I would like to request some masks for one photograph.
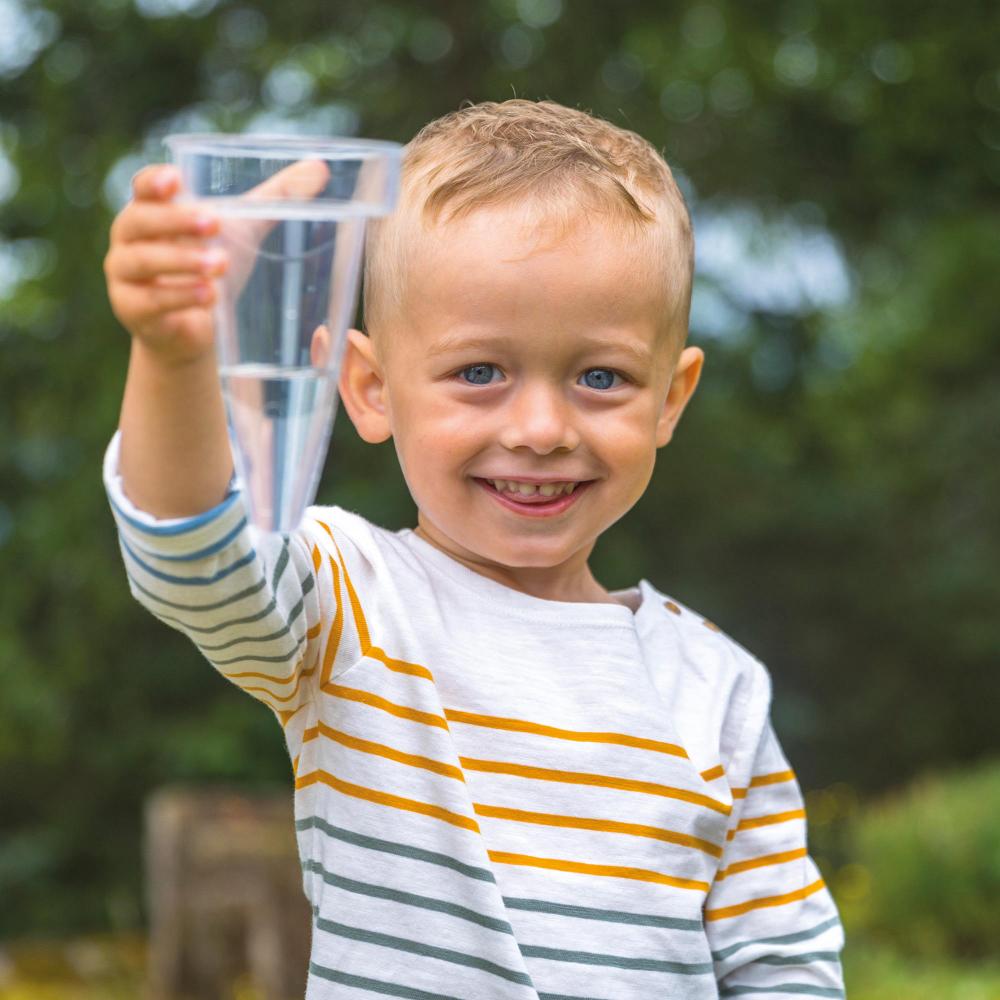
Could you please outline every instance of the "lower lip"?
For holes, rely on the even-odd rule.
[[[572,493],[558,496],[544,501],[534,500],[530,503],[514,500],[507,494],[499,492],[488,481],[476,478],[475,481],[502,506],[507,509],[527,517],[542,518],[558,515],[571,507],[585,490],[590,486],[592,481],[582,482],[577,485]]]

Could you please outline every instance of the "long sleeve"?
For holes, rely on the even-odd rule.
[[[840,962],[843,934],[836,907],[807,849],[805,809],[799,786],[774,732],[768,715],[769,685],[762,671],[759,686],[767,689],[767,696],[760,695],[728,772],[735,801],[721,863],[706,902],[704,915],[721,997],[787,998],[794,996],[842,998],[844,993]]]
[[[117,471],[119,438],[116,433],[106,453],[103,476],[116,523],[131,594],[157,618],[188,636],[221,674],[271,708],[283,723],[309,700],[311,688],[308,681],[320,656],[320,615],[316,570],[319,558],[304,536],[263,535],[248,525],[241,494],[234,490],[220,505],[200,515],[180,520],[159,520],[133,506],[125,494]]]

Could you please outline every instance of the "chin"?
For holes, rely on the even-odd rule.
[[[578,549],[564,545],[549,547],[535,544],[513,543],[507,546],[495,547],[492,551],[483,553],[484,557],[497,564],[512,568],[535,569],[544,569],[556,567],[568,561]]]

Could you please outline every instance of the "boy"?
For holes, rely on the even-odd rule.
[[[272,708],[284,728],[295,775],[296,826],[314,929],[307,997],[518,998],[784,996],[841,997],[841,931],[834,905],[807,853],[801,794],[769,724],[769,678],[760,663],[695,613],[643,582],[610,594],[587,567],[595,539],[637,501],[699,380],[703,352],[685,345],[694,253],[687,210],[663,159],[639,136],[555,103],[514,100],[468,107],[426,126],[408,146],[399,208],[373,228],[366,251],[365,333],[351,330],[340,379],[343,404],[364,441],[393,440],[419,515],[416,529],[391,533],[337,507],[315,507],[291,537],[262,536],[247,528],[238,490],[227,494],[232,468],[211,340],[212,279],[227,262],[200,242],[217,223],[172,200],[179,182],[170,167],[144,170],[114,227],[106,267],[112,305],[133,339],[120,428],[104,467],[133,594],[156,615],[185,632],[224,675]]]

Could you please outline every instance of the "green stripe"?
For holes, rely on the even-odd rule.
[[[145,555],[165,561],[176,562],[196,561],[215,554],[228,546],[241,532],[247,523],[245,516],[225,535],[214,542],[195,551],[191,551],[184,554],[172,555],[167,555],[142,547],[132,538],[134,548]]]
[[[789,983],[770,986],[737,986],[724,988],[720,993],[720,997],[727,997],[757,994],[766,994],[771,995],[777,993],[833,998],[840,1000],[844,997],[844,991],[839,988],[816,987],[804,984]]]
[[[262,619],[275,610],[276,606],[276,601],[273,597],[268,605],[262,610],[256,614],[239,619],[228,620],[217,625],[202,627],[191,626],[182,619],[166,615],[157,615],[162,621],[176,624],[189,633],[197,633],[201,635],[210,635],[234,626],[252,624]],[[253,592],[258,592],[263,586],[265,581],[262,577],[260,584]]]
[[[712,953],[713,959],[717,962],[721,961],[738,951],[749,946],[763,944],[767,945],[795,943],[813,938],[831,928],[839,925],[839,918],[834,916],[808,930],[784,935],[756,939],[739,942]]]
[[[402,986],[369,978],[336,971],[310,962],[309,969],[310,974],[329,981],[383,995],[404,998],[404,1000],[462,1000],[451,995],[436,992],[432,993],[417,988]]]
[[[365,835],[334,826],[316,815],[295,822],[296,831],[316,829],[333,838],[356,846],[425,862],[450,869],[468,877],[481,881],[495,883],[495,877],[490,870],[467,864],[445,854],[401,843]]]
[[[300,647],[301,643],[298,643],[285,654],[273,656],[240,656],[225,660],[217,660],[207,657],[216,667],[226,666],[244,663],[286,663],[292,660]]]
[[[604,997],[583,997],[579,996],[575,993],[538,993],[538,1000],[604,1000]]]
[[[319,817],[313,816],[296,821],[296,830],[300,832],[317,829],[332,838],[356,846],[444,867],[480,881],[495,883],[495,877],[490,870],[470,865],[442,853],[397,842],[360,834],[331,824]],[[536,899],[503,896],[503,903],[509,908],[603,921],[689,931],[702,930],[702,921],[572,905]]]
[[[713,963],[684,963],[656,959],[636,958],[520,944],[520,950],[525,957],[539,958],[583,964],[643,971],[664,972],[681,975],[702,975],[715,973]]]
[[[148,574],[169,584],[184,587],[196,587],[213,585],[244,568],[254,561],[257,557],[256,551],[252,548],[242,556],[208,576],[188,575],[180,576],[163,571],[144,561],[138,555],[129,545],[124,536],[120,536],[120,545],[127,557],[142,568]]]
[[[513,936],[513,930],[508,922],[481,914],[467,907],[422,895],[355,880],[329,872],[317,861],[308,861],[303,864],[303,870],[321,875],[324,882],[347,891],[394,901],[403,904],[448,914],[471,922],[488,929]]]
[[[587,997],[576,995],[557,994],[538,992],[538,1000],[604,1000],[604,998]]]
[[[628,912],[557,903],[536,899],[509,897],[504,896],[504,903],[509,908],[551,913],[565,916],[619,923],[691,931],[700,931],[704,928],[702,921],[698,920]]]
[[[476,969],[510,982],[531,987],[532,983],[527,973],[506,968],[488,960],[454,950],[388,934],[347,925],[317,917],[315,925],[318,929],[331,934],[395,950],[437,959],[454,964]]]
[[[304,599],[300,599],[298,603],[292,608],[283,628],[269,634],[261,636],[245,636],[237,638],[216,646],[198,645],[203,653],[212,652],[219,652],[244,642],[266,642],[281,638],[291,632],[292,626],[301,614],[304,608]]]
[[[237,593],[217,602],[206,604],[186,604],[170,601],[147,589],[128,571],[126,566],[126,574],[131,584],[142,593],[161,604],[178,610],[200,612],[213,611],[257,593],[266,586],[266,579],[262,576],[257,583]]]
[[[276,562],[272,582],[272,591],[276,592],[280,580],[290,560],[288,539],[286,537],[283,542],[282,549]]]
[[[239,625],[251,624],[260,620],[274,611],[277,605],[274,597],[262,611],[252,615],[236,619],[232,619],[216,625],[200,627],[188,625],[183,620],[164,615],[157,616],[162,620],[175,623],[181,626],[189,633],[193,632],[204,635],[214,634],[225,629]],[[301,590],[304,596],[309,594],[316,584],[311,573],[300,581]],[[264,585],[265,581],[263,577],[253,592],[259,591]],[[197,610],[183,605],[170,605],[186,610]]]
[[[771,955],[758,958],[756,962],[769,965],[804,965],[811,962],[824,961],[836,962],[841,958],[838,951],[817,951],[813,952],[796,954],[784,956]]]

